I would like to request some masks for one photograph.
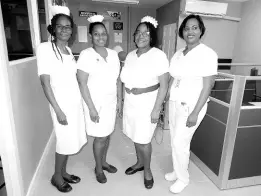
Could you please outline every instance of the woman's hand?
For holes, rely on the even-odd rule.
[[[198,114],[197,114],[194,112],[192,112],[188,117],[186,124],[186,126],[190,128],[191,127],[195,126],[197,123],[198,118]]]
[[[123,103],[120,101],[117,103],[116,110],[117,117],[122,118],[123,114]]]
[[[153,109],[151,113],[151,123],[154,123],[152,124],[158,123],[159,118],[160,114],[160,109]]]
[[[99,116],[97,111],[94,107],[94,109],[89,110],[89,114],[91,119],[94,123],[99,123]]]
[[[60,110],[56,112],[57,119],[60,124],[63,125],[68,125],[67,119],[65,114],[64,114],[62,110]]]

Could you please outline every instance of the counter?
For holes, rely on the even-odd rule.
[[[191,143],[191,159],[213,182],[219,189],[227,189],[261,184],[261,101],[261,93],[259,93],[261,86],[261,76],[241,76],[219,73],[216,79],[215,85],[211,93],[210,101],[208,105],[207,113],[205,117],[195,133]]]

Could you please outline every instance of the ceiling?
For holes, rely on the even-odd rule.
[[[137,5],[128,5],[131,6],[148,7],[158,8],[172,1],[177,1],[175,0],[139,0],[139,4]],[[78,2],[86,2],[95,3],[91,0],[67,0],[67,2],[73,1]],[[118,2],[117,4],[119,5]],[[111,2],[110,4],[112,4]]]
[[[139,4],[138,5],[134,5],[135,6],[144,7],[152,7],[157,9],[158,8],[172,1],[178,1],[176,0],[139,0]],[[240,2],[251,1],[249,0],[203,0],[205,1],[209,1],[226,2]],[[67,2],[71,1],[82,2],[92,2],[92,0],[66,0]],[[130,5],[130,6],[134,6],[132,5]]]
[[[158,8],[172,1],[172,0],[139,0],[139,5],[142,6],[154,7]],[[174,1],[176,0],[173,0]]]
[[[135,6],[144,7],[152,7],[157,9],[158,8],[172,1],[178,1],[176,0],[139,0],[139,4]],[[26,0],[3,0],[3,2],[10,3],[16,3],[21,4],[26,3]],[[204,0],[207,1],[216,1],[223,2],[241,2],[250,1],[248,0]],[[91,0],[65,0],[68,2],[72,1],[77,2],[86,2],[93,3],[93,1]],[[39,4],[43,4],[44,0],[37,0]]]

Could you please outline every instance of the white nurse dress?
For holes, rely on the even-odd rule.
[[[74,154],[78,152],[83,146],[87,142],[87,138],[85,128],[84,116],[81,97],[79,88],[76,77],[76,63],[73,55],[71,52],[70,48],[67,47],[67,49],[70,53],[70,55],[66,55],[62,54],[62,61],[59,54],[54,45],[50,42],[46,42],[40,44],[37,49],[37,58],[38,74],[39,76],[45,74],[50,76],[50,82],[53,93],[56,100],[59,106],[66,116],[67,118],[68,125],[62,125],[58,122],[56,114],[50,104],[50,109],[57,141],[56,144],[56,152],[60,154],[67,155]],[[55,49],[57,56],[55,54],[53,48]]]
[[[121,76],[121,80],[125,85],[128,89],[137,88],[144,88],[149,87],[155,85],[159,83],[158,77],[168,72],[169,64],[166,54],[162,51],[156,48],[151,48],[149,51],[143,54],[139,58],[136,53],[137,49],[129,53],[126,58],[124,67],[122,69]],[[155,104],[157,96],[158,90],[147,93],[137,95],[125,93],[124,105],[123,110],[123,131],[133,142],[141,144],[146,144],[150,143],[153,136],[156,125],[151,123],[151,113]]]
[[[106,60],[102,57],[92,48],[87,48],[81,52],[80,56],[77,62],[77,68],[89,74],[88,79],[87,85],[89,89],[91,98],[94,104],[99,116],[99,123],[94,123],[90,118],[88,106],[84,102],[85,119],[87,130],[87,134],[94,137],[105,137],[109,135],[113,132],[116,118],[117,92],[117,80],[119,76],[120,67],[120,63],[117,52],[113,50],[106,48],[108,55]]]

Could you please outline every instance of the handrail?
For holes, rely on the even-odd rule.
[[[235,75],[227,73],[219,72],[218,71],[218,75],[219,75],[230,78],[234,79],[235,77]]]
[[[218,66],[261,66],[261,63],[218,63]]]

